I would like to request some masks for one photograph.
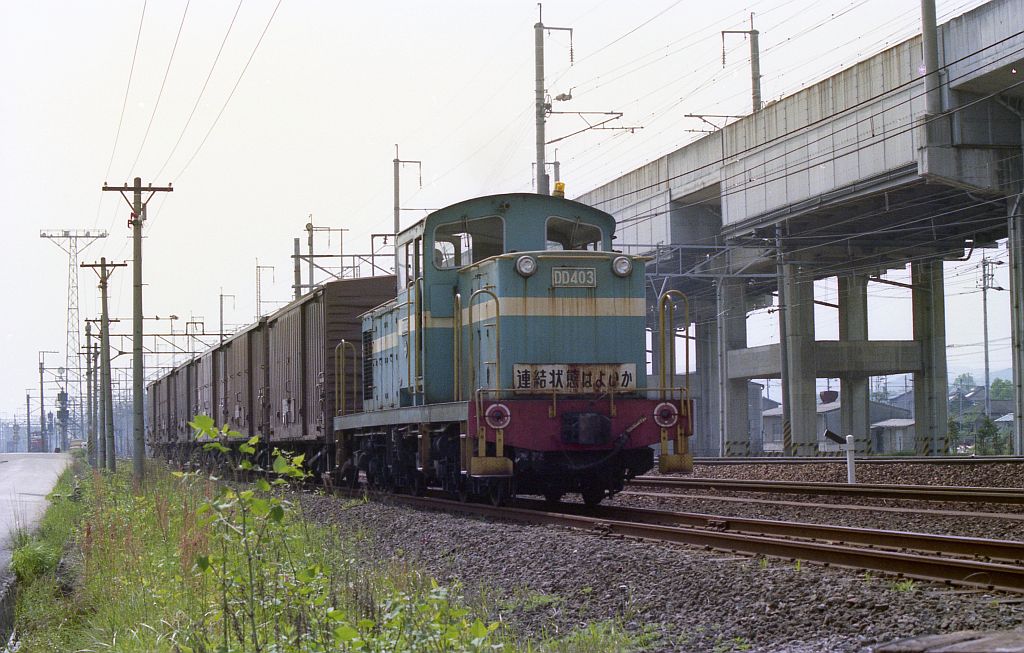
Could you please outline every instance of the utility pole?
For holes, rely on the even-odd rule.
[[[312,223],[312,214],[309,214],[310,221],[306,224],[305,228],[308,233],[307,242],[309,259],[308,260],[308,287],[311,293],[314,286],[314,275],[315,271],[314,266],[314,227]]]
[[[935,0],[921,0],[922,44],[925,73],[924,81],[926,101],[926,115],[933,116],[941,113],[941,99],[939,91],[940,84],[938,58],[937,33]]]
[[[299,299],[302,295],[301,270],[301,258],[300,239],[298,238],[294,238],[293,243],[294,251],[293,255],[294,275],[293,285],[294,295],[294,299]]]
[[[545,128],[546,116],[551,107],[545,96],[544,43],[544,30],[569,31],[571,43],[573,28],[544,26],[542,15],[542,5],[538,2],[538,22],[534,25],[535,37],[535,111],[536,133],[536,160],[537,192],[542,195],[550,195],[550,185],[545,162],[545,147],[546,143]],[[571,44],[570,46],[570,63],[573,58]]]
[[[108,236],[108,232],[104,230],[85,230],[59,229],[40,231],[40,237],[52,241],[68,254],[66,347],[65,367],[67,383],[64,391],[73,386],[77,389],[78,412],[78,430],[80,435],[85,435],[86,431],[83,402],[81,362],[81,344],[79,335],[78,280],[78,261],[79,253],[95,241]]]
[[[113,404],[110,353],[109,326],[110,321],[108,309],[108,280],[116,268],[127,267],[127,263],[107,263],[106,258],[102,257],[99,264],[82,264],[81,267],[99,269],[101,298],[100,395],[101,400],[102,434],[100,451],[105,453],[106,467],[112,472],[116,471],[113,413]],[[135,342],[140,342],[142,338],[138,338]]]
[[[994,266],[1003,264],[1003,261],[990,261],[984,253],[981,264],[982,274],[981,283],[983,306],[984,377],[985,389],[985,415],[991,418],[990,379],[989,339],[987,305],[987,290],[1006,290],[994,284],[994,274],[992,270]]]
[[[221,345],[224,341],[225,334],[224,327],[224,300],[226,297],[230,297],[234,308],[235,295],[231,294],[223,294],[223,289],[221,287],[219,297],[219,335]]]
[[[30,398],[30,389],[26,391],[26,418],[25,422],[26,426],[26,452],[31,452],[31,421]]]
[[[148,204],[156,192],[173,192],[173,187],[153,187],[151,183],[144,189],[140,177],[135,177],[133,186],[110,187],[105,182],[102,190],[120,192],[122,196],[132,207],[132,217],[129,223],[133,230],[133,424],[133,479],[140,486],[144,480],[145,437],[144,432],[144,398],[143,334],[142,277],[142,231]],[[142,195],[144,190],[149,193],[147,199],[143,202]],[[134,194],[130,201],[125,193],[130,191]]]
[[[726,30],[721,32],[722,38],[722,67],[726,66],[725,34],[741,34],[749,36],[750,40],[751,73],[752,83],[752,111],[755,113],[761,109],[762,102],[760,81],[761,79],[759,57],[759,33],[754,27],[754,14],[751,12],[750,19],[751,30]]]
[[[262,316],[261,282],[262,270],[270,270],[272,275],[272,280],[274,280],[274,266],[264,265],[260,265],[257,257],[256,262],[256,321],[259,321]]]
[[[39,376],[40,416],[40,421],[42,444],[42,448],[43,452],[49,452],[49,441],[47,435],[44,394],[44,381],[45,359],[45,354],[57,354],[60,352],[48,350],[38,352]]]
[[[776,224],[775,229],[777,276],[779,311],[778,311],[780,346],[780,394],[782,414],[783,456],[790,456],[794,454],[792,443],[792,427],[791,420],[792,410],[789,400],[789,386],[790,374],[788,354],[788,332],[786,322],[785,263],[782,245],[782,224]]]
[[[422,189],[422,162],[414,160],[400,160],[398,152],[398,145],[395,143],[395,157],[393,160],[393,173],[394,179],[393,188],[394,200],[393,204],[394,218],[394,255],[395,263],[394,274],[399,275],[399,258],[400,254],[397,241],[397,238],[400,231],[400,169],[403,164],[414,164],[418,166],[419,172],[419,185]],[[312,256],[312,249],[309,254]]]
[[[86,346],[86,362],[87,408],[86,428],[87,438],[87,457],[93,469],[97,467],[96,450],[96,436],[94,428],[93,415],[94,394],[93,393],[93,364],[91,330],[91,323],[87,321],[85,326]]]

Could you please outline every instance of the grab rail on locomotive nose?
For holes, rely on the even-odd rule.
[[[659,319],[661,363],[659,367],[661,388],[666,388],[675,378],[675,332],[673,328],[675,311],[675,304],[681,301],[684,307],[684,337],[688,343],[689,317],[689,305],[688,298],[680,290],[671,289],[662,294],[659,300]],[[684,382],[687,398],[689,395],[689,371],[690,367],[689,348],[687,343],[685,355],[685,369]],[[678,297],[677,301],[672,301],[672,297]]]
[[[692,403],[690,399],[689,376],[690,365],[688,333],[690,323],[688,298],[680,291],[674,289],[664,292],[659,299],[659,321],[661,358],[660,373],[661,399],[666,400],[665,389],[669,382],[674,383],[676,374],[675,367],[675,350],[676,332],[674,327],[675,305],[681,301],[684,307],[683,330],[686,341],[684,382],[680,404],[680,414],[685,418],[686,430],[692,432]],[[692,456],[689,452],[687,436],[683,429],[684,420],[677,416],[675,422],[674,452],[670,454],[668,450],[668,427],[661,427],[661,443],[659,460],[660,472],[692,472]]]
[[[359,379],[362,372],[358,363],[358,352],[354,344],[342,339],[335,348],[335,371],[337,379],[335,386],[335,407],[336,415],[342,415],[346,413],[345,399],[346,385],[347,385],[344,367],[347,353],[351,348],[353,363],[353,378],[355,382],[352,389],[352,405],[354,410],[356,405],[357,393],[360,384]]]
[[[461,401],[462,395],[460,369],[461,364],[462,336],[462,308],[461,293],[455,291],[453,303],[453,378],[454,385],[453,401]]]
[[[488,286],[472,292],[468,300],[468,321],[470,330],[469,345],[470,349],[469,353],[470,385],[474,394],[477,447],[476,456],[470,455],[468,468],[471,476],[512,476],[512,461],[504,456],[504,429],[496,429],[495,456],[487,456],[486,430],[480,422],[483,405],[483,395],[490,389],[478,388],[476,375],[477,351],[474,347],[475,338],[474,301],[481,295],[489,295],[494,301],[495,323],[495,363],[496,369],[495,382],[496,388],[492,389],[499,400],[502,396],[500,354],[501,349],[500,316],[500,299]]]

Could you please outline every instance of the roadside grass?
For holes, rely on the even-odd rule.
[[[288,500],[290,482],[302,478],[301,459],[280,454],[274,459],[278,482],[260,480],[251,486],[230,486],[197,474],[173,474],[151,465],[145,492],[134,491],[127,470],[113,475],[87,471],[79,480],[78,500],[70,499],[74,481],[69,473],[60,480],[38,534],[17,550],[21,582],[16,615],[22,653],[41,651],[97,651],[197,653],[219,651],[492,651],[497,624],[488,625],[470,615],[455,592],[408,568],[369,569],[357,564],[350,544],[338,540],[334,531],[305,520],[300,507]]]
[[[127,469],[112,475],[77,466],[77,476],[70,471],[61,476],[36,536],[22,537],[13,555],[20,585],[15,622],[22,652],[113,651],[128,653],[225,653],[266,651],[280,653],[437,651],[442,652],[512,651],[572,653],[586,651],[641,651],[658,638],[651,631],[629,632],[621,620],[594,621],[569,632],[516,633],[498,621],[487,623],[475,615],[489,612],[467,608],[457,585],[444,587],[399,556],[367,565],[360,555],[358,539],[343,539],[335,529],[316,524],[304,514],[301,502],[292,500],[292,485],[305,477],[302,457],[275,451],[272,474],[251,484],[227,483],[201,474],[170,472],[154,463],[148,466],[146,487],[134,489]],[[559,606],[561,597],[525,592],[514,599],[516,609],[537,610]],[[212,423],[198,419],[192,425],[210,437],[220,435]],[[255,452],[255,437],[238,447],[243,457]],[[214,442],[208,447],[227,450]]]

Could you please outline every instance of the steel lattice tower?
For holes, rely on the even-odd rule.
[[[95,240],[108,237],[108,232],[104,230],[65,230],[40,230],[40,237],[51,240],[68,254],[67,310],[65,380],[64,392],[68,392],[69,423],[77,426],[80,436],[83,435],[85,420],[83,402],[81,359],[80,327],[78,303],[78,254]],[[68,390],[73,387],[76,393],[73,399]],[[74,407],[77,403],[77,417]]]

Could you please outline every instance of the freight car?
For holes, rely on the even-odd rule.
[[[693,407],[686,387],[668,387],[674,375],[674,339],[662,339],[659,383],[647,382],[645,260],[613,251],[614,217],[568,199],[530,194],[504,194],[471,199],[434,212],[397,236],[397,277],[346,280],[329,283],[170,373],[150,386],[152,436],[158,449],[177,458],[189,455],[195,445],[186,423],[192,414],[205,413],[243,433],[261,433],[266,444],[304,451],[318,472],[328,472],[335,482],[417,492],[436,485],[464,500],[474,495],[502,503],[517,494],[543,494],[550,502],[577,491],[589,505],[621,490],[625,480],[654,467],[653,445],[660,445],[661,471],[689,471]],[[658,299],[658,334],[674,332],[674,307],[685,299],[672,290]]]
[[[329,282],[232,336],[219,345],[191,359],[149,385],[147,390],[149,442],[159,456],[185,461],[200,451],[189,423],[195,415],[204,414],[242,434],[261,434],[264,454],[275,446],[306,454],[306,459],[318,474],[331,469],[332,418],[335,414],[333,387],[338,384],[334,352],[339,341],[359,339],[361,324],[359,315],[394,296],[395,276],[381,276]]]

